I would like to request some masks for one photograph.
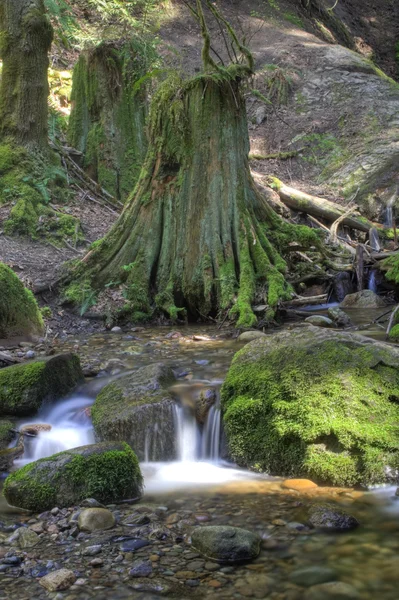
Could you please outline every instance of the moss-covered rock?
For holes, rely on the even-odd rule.
[[[142,476],[136,455],[127,444],[110,442],[85,446],[62,452],[29,464],[9,476],[5,481],[4,494],[9,504],[37,512],[50,509],[55,506],[62,507],[77,505],[87,497],[93,497],[100,502],[109,503],[140,496],[142,491]]]
[[[0,451],[5,449],[13,439],[15,436],[14,427],[13,423],[9,420],[1,419],[0,422]]]
[[[176,457],[176,445],[174,410],[174,402],[166,388],[175,381],[172,370],[161,363],[139,369],[133,373],[122,377],[105,386],[96,399],[91,412],[96,435],[99,440],[119,440],[127,442],[133,448],[140,460],[148,459],[153,460],[168,460]]]
[[[58,399],[72,391],[84,379],[78,356],[71,354],[65,354],[52,357],[48,359],[7,367],[0,370],[0,413],[20,416],[34,414],[45,403]]]
[[[369,484],[386,481],[394,476],[399,460],[399,350],[390,345],[374,341],[359,335],[305,326],[251,342],[236,354],[222,389],[222,404],[225,427],[232,457],[240,464],[278,475],[309,477],[318,482],[340,485]]]
[[[340,306],[342,308],[360,308],[365,309],[386,307],[386,303],[383,298],[379,296],[371,290],[364,290],[362,291],[347,295],[341,303]]]
[[[31,291],[26,289],[15,273],[6,265],[0,262],[0,338],[8,338],[17,336],[34,335],[39,335],[43,333],[44,325],[42,317],[35,299]]]

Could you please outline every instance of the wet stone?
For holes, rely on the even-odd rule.
[[[51,573],[40,579],[40,585],[50,592],[67,589],[75,583],[76,578],[74,574],[71,570],[65,569],[61,569]]]
[[[290,581],[298,585],[309,587],[328,582],[336,580],[336,572],[330,568],[318,566],[314,566],[296,570],[290,574]]]
[[[333,505],[327,504],[316,504],[309,509],[308,522],[312,527],[327,531],[346,531],[354,529],[358,527],[359,523],[355,518],[339,508]]]
[[[153,570],[152,563],[149,561],[141,561],[139,560],[134,562],[132,567],[129,572],[129,576],[132,577],[147,577],[152,574]]]
[[[151,544],[150,543],[149,541],[137,538],[132,538],[123,541],[119,548],[123,552],[133,552]]]
[[[325,583],[311,587],[310,587],[304,596],[304,600],[360,600],[361,596],[355,588],[349,584],[334,581],[334,582]]]

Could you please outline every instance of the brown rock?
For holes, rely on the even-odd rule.
[[[286,489],[294,490],[299,492],[305,490],[313,489],[319,487],[315,483],[310,480],[304,479],[287,479],[282,483],[282,487]]]
[[[52,592],[60,590],[65,590],[75,583],[76,578],[73,572],[67,569],[61,569],[56,571],[52,572],[45,576],[41,578],[39,582],[42,587],[44,587],[47,591]]]

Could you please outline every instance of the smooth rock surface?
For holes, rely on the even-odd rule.
[[[347,295],[341,303],[339,308],[378,308],[385,307],[386,303],[383,298],[382,298],[376,294],[371,290],[363,290],[363,291],[352,294]]]
[[[59,570],[52,572],[45,576],[41,578],[39,582],[47,591],[51,592],[65,590],[72,586],[75,582],[76,578],[73,572],[67,569],[59,569]]]
[[[327,317],[320,315],[313,315],[307,318],[306,317],[305,322],[315,326],[328,328],[332,328],[335,326],[334,321]]]
[[[343,582],[335,582],[331,582],[320,584],[312,587],[308,589],[304,596],[304,600],[360,600],[361,596],[359,592],[351,585]]]
[[[261,331],[256,330],[252,331],[246,331],[242,333],[238,336],[237,340],[241,342],[250,342],[257,339],[261,338],[266,337],[266,334]]]
[[[359,526],[359,522],[355,518],[339,508],[333,505],[325,504],[316,504],[309,509],[308,522],[312,527],[326,531],[348,531],[356,528]]]
[[[92,532],[98,530],[104,530],[111,529],[116,524],[115,518],[111,511],[107,509],[101,508],[89,508],[84,510],[79,514],[78,525],[80,530],[85,531]]]
[[[230,563],[237,563],[253,559],[257,557],[260,551],[260,537],[256,534],[250,531],[236,527],[224,526],[207,526],[194,529],[191,537],[193,547],[201,553],[205,558],[221,562]]]

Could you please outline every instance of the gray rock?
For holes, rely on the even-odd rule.
[[[309,509],[308,522],[310,526],[327,531],[346,531],[354,529],[359,526],[359,522],[355,518],[339,508],[333,505],[327,504],[316,504]]]
[[[74,574],[71,570],[65,569],[62,569],[52,572],[45,576],[41,578],[39,582],[41,586],[45,588],[47,591],[52,592],[61,590],[65,590],[75,583],[76,578]]]
[[[352,586],[346,583],[334,581],[326,583],[313,586],[308,589],[304,596],[304,600],[360,600],[361,597],[359,592]]]
[[[99,508],[89,508],[82,511],[79,516],[78,523],[80,530],[85,531],[92,532],[98,530],[106,530],[112,528],[116,523],[115,518],[111,511],[107,509]]]
[[[129,575],[131,577],[147,577],[152,574],[153,569],[150,561],[140,560],[133,562],[133,566],[131,570],[130,568]]]
[[[304,568],[293,571],[290,575],[289,578],[294,584],[309,587],[328,582],[336,580],[336,572],[330,568],[319,566],[312,566],[310,567]]]
[[[342,310],[338,307],[330,307],[328,310],[328,316],[335,322],[337,326],[342,327],[346,327],[351,325],[351,320],[349,316]]]
[[[37,545],[40,540],[39,536],[33,531],[29,529],[22,527],[17,530],[19,533],[18,540],[18,544],[21,549],[29,548]]]
[[[257,534],[241,528],[226,526],[207,526],[194,529],[192,536],[192,546],[201,553],[205,558],[224,563],[237,563],[253,559],[259,555],[261,539]]]
[[[114,326],[111,330],[112,333],[122,333],[122,328],[118,326]]]
[[[95,545],[89,546],[87,547],[82,550],[82,555],[87,556],[94,556],[100,553],[101,553],[102,547],[102,546],[98,544],[99,545]]]
[[[106,508],[106,507],[95,499],[93,498],[87,498],[81,502],[81,506],[83,507],[90,508]]]
[[[245,342],[247,343],[260,338],[266,337],[266,334],[260,331],[256,330],[252,331],[246,331],[240,334],[237,339],[241,342]]]
[[[149,431],[153,432],[155,423],[159,425],[159,435],[150,435],[149,459],[153,461],[168,460],[175,458],[177,453],[175,432],[174,409],[175,403],[168,389],[171,384],[176,381],[172,370],[161,363],[141,368],[134,372],[119,378],[103,388],[98,396],[92,409],[93,423],[97,438],[103,440],[123,440],[134,448],[139,460],[144,460]]]
[[[386,305],[384,299],[380,297],[371,290],[363,290],[363,291],[352,294],[347,295],[341,303],[339,308],[364,308],[364,309],[385,307]]]
[[[305,318],[305,322],[315,326],[322,327],[330,328],[334,327],[334,323],[330,318],[320,315],[312,315],[312,316]]]

